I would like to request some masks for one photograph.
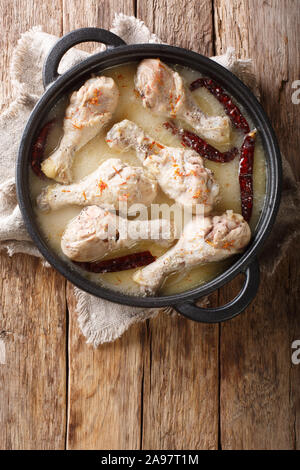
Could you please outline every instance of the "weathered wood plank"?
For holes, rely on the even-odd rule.
[[[143,20],[149,28],[161,38],[161,40],[171,45],[175,45],[198,51],[205,55],[212,55],[213,40],[212,19],[212,4],[211,0],[203,0],[200,2],[196,0],[153,0],[149,1],[137,0],[137,17]]]
[[[116,13],[123,13],[129,15],[134,15],[134,8],[135,0],[76,0],[63,0],[63,28],[64,34],[71,30],[83,27],[98,27],[108,29],[111,27],[113,19]],[[86,45],[87,49],[85,50],[92,50],[93,46],[91,45]],[[85,48],[85,45],[80,47]]]
[[[143,366],[142,351],[142,332],[146,326],[140,325],[133,328],[119,340],[112,344],[104,345],[96,350],[87,345],[78,327],[72,286],[69,285],[67,298],[70,315],[69,346],[69,414],[67,448],[72,449],[140,449],[141,395]],[[64,32],[83,26],[95,26],[109,28],[114,14],[119,11],[129,14],[134,14],[132,1],[115,2],[107,1],[97,2],[69,1],[65,0],[63,20]]]
[[[42,267],[41,261],[20,255],[15,255],[12,260],[3,255],[0,259],[1,276],[0,283],[1,294],[0,307],[0,333],[2,348],[2,358],[0,365],[0,388],[1,392],[0,423],[0,448],[5,450],[14,449],[63,449],[65,441],[66,419],[66,373],[65,340],[66,336],[65,321],[65,281],[51,269]]]
[[[217,449],[218,435],[218,342],[217,334],[218,328],[214,325],[198,325],[179,316],[170,318],[161,313],[158,318],[149,322],[148,326],[145,350],[144,382],[143,431],[143,449]]]
[[[300,249],[300,244],[299,242],[290,249],[289,258],[289,275],[288,298],[288,311],[289,333],[290,336],[289,341],[290,348],[295,340],[299,341],[300,337],[299,305],[300,294],[299,275],[299,258],[294,256],[294,252],[299,253]],[[289,404],[292,416],[291,418],[292,422],[291,424],[294,443],[293,449],[300,450],[300,364],[290,364],[290,374],[289,381],[290,385]],[[295,351],[294,349],[290,350],[290,356]]]
[[[298,130],[299,106],[292,103],[291,98],[293,91],[292,84],[294,80],[298,80],[300,75],[299,36],[299,25],[300,17],[299,4],[293,0],[275,0],[271,2],[255,0],[239,0],[234,2],[217,0],[215,6],[216,49],[218,53],[224,52],[229,45],[233,45],[240,57],[253,57],[255,70],[260,86],[262,102],[272,120],[274,126],[280,141],[282,151],[288,150],[287,155],[299,178],[300,172],[300,161],[296,156],[299,150],[300,138]]]
[[[103,345],[97,349],[87,345],[77,325],[73,289],[69,284],[68,295],[68,304],[70,313],[69,346],[70,361],[69,378],[69,411],[67,448],[72,449],[140,449],[141,394],[143,366],[142,359],[142,336],[143,326],[134,326],[117,341]]]
[[[54,270],[42,267],[41,262],[30,257],[19,255],[9,259],[7,255],[1,254],[0,258],[1,274],[0,327],[2,342],[2,355],[5,347],[5,355],[0,366],[1,405],[0,410],[0,449],[63,449],[65,440],[66,396],[65,314],[66,310],[65,291],[65,282]],[[61,1],[43,2],[17,0],[13,2],[5,0],[0,0],[1,48],[1,95],[0,99],[3,109],[9,103],[11,92],[11,85],[8,79],[10,61],[13,49],[21,33],[35,25],[44,25],[46,32],[61,34],[60,25],[58,19],[61,14]]]
[[[174,319],[161,314],[157,319],[149,321],[146,341],[144,374],[145,378],[143,416],[143,449],[212,449],[218,446],[218,326],[200,325],[178,317]],[[164,1],[137,1],[137,14],[162,40],[172,44],[192,49],[207,55],[213,55],[212,7],[210,1]],[[217,294],[211,297],[211,301],[216,301]]]
[[[62,31],[60,20],[62,12],[61,4],[61,0],[54,0],[51,2],[42,2],[35,0],[14,0],[13,2],[8,0],[0,0],[0,5],[2,34],[0,38],[1,56],[0,83],[0,101],[2,109],[6,107],[12,90],[12,85],[8,79],[10,63],[12,52],[21,34],[34,26],[40,25],[44,27],[44,30],[50,33],[60,35]]]
[[[143,325],[132,328],[120,341],[95,350],[85,345],[77,326],[72,287],[68,287],[68,298],[70,317],[70,379],[68,448],[137,448],[141,445],[140,430],[141,416],[143,421],[142,448],[213,448],[217,447],[218,407],[218,328],[193,324],[181,318],[167,318],[161,315],[148,323],[147,332]],[[221,441],[223,448],[300,448],[300,381],[299,366],[291,366],[291,341],[300,338],[298,307],[297,247],[293,247],[289,259],[282,261],[279,272],[272,282],[263,280],[258,298],[243,316],[222,326]],[[21,255],[11,259],[1,254],[0,349],[0,377],[2,406],[0,412],[0,448],[53,448],[64,448],[65,414],[65,283],[53,270],[42,268],[39,261]],[[257,0],[232,2],[215,0],[216,52],[224,51],[228,45],[234,45],[242,55],[256,58],[256,68],[262,89],[263,101],[281,138],[282,149],[288,146],[294,170],[299,170],[299,161],[296,157],[299,146],[299,114],[297,106],[291,104],[292,81],[299,78],[298,10],[292,1],[261,2]],[[1,95],[4,103],[8,101],[11,89],[6,80],[12,49],[21,32],[36,24],[42,24],[48,32],[58,34],[82,26],[109,26],[114,10],[133,15],[133,2],[64,1],[64,17],[61,13],[62,2],[10,1],[0,0],[2,35]],[[163,40],[208,54],[213,53],[210,2],[164,1],[138,2],[138,14]],[[237,281],[220,295],[222,301],[228,300],[241,284]],[[278,113],[278,105],[289,111]],[[144,403],[143,414],[141,405],[142,395]]]
[[[288,255],[281,263],[275,276],[270,279],[263,275],[258,296],[253,303],[242,316],[221,326],[221,444],[223,449],[286,449],[298,447],[300,431],[299,422],[299,393],[300,369],[291,365],[291,342],[300,337],[299,322],[299,310],[296,303],[298,251],[293,246],[290,251],[293,255],[294,262],[290,263]],[[292,81],[299,78],[299,43],[297,39],[300,17],[297,2],[286,1],[261,2],[257,0],[240,0],[235,2],[215,0],[216,52],[221,53],[230,45],[234,46],[241,57],[253,57],[256,73],[262,93],[262,102],[270,117],[277,132],[282,151],[288,148],[288,156],[295,170],[299,168],[299,108],[291,103]],[[224,303],[231,298],[238,289],[241,281],[237,281],[222,291],[221,299]]]

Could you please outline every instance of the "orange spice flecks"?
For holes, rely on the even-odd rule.
[[[171,117],[175,117],[175,111],[173,103],[173,95],[171,91],[169,100],[171,111]]]
[[[170,106],[171,110],[170,115],[172,118],[176,118],[176,106],[178,102],[178,97],[175,101],[175,105],[174,106],[173,98],[173,94],[171,91],[170,96]],[[180,96],[179,97],[180,99]]]
[[[233,240],[229,241],[228,241],[223,244],[222,248],[225,249],[230,250],[230,248],[232,248],[234,244],[235,241]]]
[[[103,190],[105,190],[108,186],[104,181],[100,179],[98,185],[100,191],[100,195],[102,195]]]
[[[160,70],[159,70],[155,73],[155,77],[153,83],[157,81],[157,82],[159,85],[163,85],[163,69],[164,67],[160,64],[159,63]]]
[[[156,142],[156,146],[161,149],[162,149],[166,148],[162,145]]]
[[[99,99],[102,94],[101,90],[95,89],[93,95],[93,97],[88,100],[89,105],[90,104],[94,104],[95,105],[99,104]]]
[[[63,188],[62,192],[66,193],[70,193],[72,191],[68,190],[64,190]]]
[[[113,168],[117,175],[118,173],[120,176],[120,170],[116,169],[114,165]]]
[[[201,189],[198,189],[194,195],[192,197],[196,199],[198,199],[201,195],[202,192]]]
[[[179,167],[177,168],[176,168],[175,172],[174,172],[176,176],[178,176],[183,177],[184,175],[184,173],[180,171]],[[174,164],[173,166],[175,166]]]
[[[86,202],[87,199],[85,191],[82,192],[84,193],[82,193],[85,200]]]
[[[73,127],[79,130],[80,130],[84,127],[83,126],[82,124],[78,125],[76,123],[72,122]]]

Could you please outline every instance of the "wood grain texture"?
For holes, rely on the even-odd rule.
[[[65,282],[53,269],[43,268],[40,262],[22,254],[9,259],[5,254],[0,255],[1,280],[0,321],[0,449],[63,449],[66,443],[68,449],[215,449],[219,446],[225,449],[300,449],[300,367],[291,363],[291,343],[300,337],[299,307],[299,244],[295,244],[282,262],[275,277],[270,279],[263,275],[258,297],[243,315],[221,326],[195,324],[180,317],[160,315],[144,324],[134,326],[117,342],[94,349],[87,345],[78,327],[73,290],[70,283],[65,293]],[[12,50],[21,33],[40,23],[47,32],[60,35],[78,27],[89,26],[110,27],[114,13],[137,14],[163,41],[195,50],[207,55],[224,52],[228,46],[233,45],[241,57],[253,57],[265,107],[280,138],[281,150],[288,149],[288,157],[295,171],[299,175],[299,106],[291,104],[292,82],[300,78],[299,32],[300,14],[297,0],[262,1],[258,0],[136,0],[54,0],[50,3],[39,0],[0,0],[1,50],[0,106],[5,107],[9,101],[11,86],[7,78]],[[210,297],[212,305],[225,303],[236,294],[243,282],[240,278]],[[66,325],[66,298],[68,303],[69,321]],[[83,45],[86,50],[93,50],[94,44]],[[68,370],[66,366],[66,349],[68,349]]]
[[[129,15],[134,15],[134,10],[135,0],[63,0],[63,15],[62,22],[64,34],[74,29],[82,27],[97,27],[109,29],[111,28],[112,22],[116,13],[121,13]],[[88,44],[80,46],[84,49],[91,51],[93,46]]]
[[[0,418],[0,449],[64,449],[66,418],[66,354],[65,347],[66,341],[65,318],[66,307],[64,279],[51,269],[42,268],[39,260],[23,255],[14,256],[11,260],[3,252],[0,256],[1,274],[0,329],[5,346],[5,364],[0,364],[0,385],[1,395]],[[1,93],[0,100],[3,109],[8,106],[11,94],[11,85],[9,79],[9,65],[13,49],[21,34],[34,25],[43,25],[47,32],[61,34],[60,22],[56,19],[61,17],[61,2],[55,0],[50,3],[30,0],[22,1],[10,1],[0,0],[1,48]]]
[[[219,325],[209,326],[194,323],[180,317],[171,319],[165,315],[160,315],[158,319],[150,320],[148,324],[144,372],[145,382],[143,398],[143,449],[212,449],[218,447],[218,343]],[[149,28],[163,40],[171,44],[189,48],[208,55],[213,55],[212,7],[210,1],[166,1],[137,1],[137,16],[146,22]],[[209,298],[213,305],[217,301],[218,292]]]
[[[238,56],[243,58],[252,57],[254,61],[254,69],[259,83],[261,94],[261,100],[271,119],[280,141],[281,149],[288,157],[299,179],[300,173],[300,160],[297,156],[299,152],[300,141],[299,124],[299,106],[292,104],[291,97],[294,90],[292,84],[294,80],[299,80],[300,74],[299,33],[300,15],[299,2],[295,0],[274,0],[270,1],[250,0],[238,0],[233,2],[229,0],[215,0],[215,11],[216,49],[218,53],[224,52],[229,45],[233,45],[236,49]]]
[[[218,342],[216,337],[217,327],[213,325],[199,326],[179,316],[172,317],[162,314],[154,320],[149,321],[145,343],[145,348],[143,406],[143,449],[174,449],[178,450],[191,449],[216,449],[218,444]]]
[[[103,345],[97,349],[86,345],[85,340],[78,328],[72,286],[68,293],[68,303],[70,312],[69,347],[70,366],[69,373],[69,411],[67,445],[68,449],[140,449],[141,394],[143,367],[143,355],[141,333],[144,327],[139,325],[133,327],[115,342]]]
[[[294,341],[300,339],[299,303],[300,296],[299,273],[299,257],[293,255],[300,252],[300,243],[298,242],[289,253],[289,275],[288,298],[288,312],[289,334],[290,347]],[[299,450],[300,450],[300,369],[299,371],[300,365],[290,363],[290,370],[289,381],[290,387],[289,402],[292,418],[292,431],[294,443],[293,448]],[[290,352],[291,355],[295,350],[291,349]]]
[[[95,351],[91,346],[87,346],[77,324],[77,316],[72,285],[68,290],[68,305],[70,316],[69,343],[69,400],[67,448],[72,449],[140,449],[141,419],[141,398],[143,363],[142,336],[145,325],[139,325],[134,327],[119,340],[112,344],[104,345]],[[86,26],[94,26],[109,28],[115,11],[121,11],[128,14],[134,14],[133,1],[113,2],[109,1],[75,2],[65,0],[63,14],[64,33],[75,28]]]
[[[5,348],[5,357],[0,366],[0,387],[1,395],[0,418],[0,449],[63,449],[65,444],[66,414],[66,360],[65,356],[66,340],[65,315],[65,281],[51,269],[42,267],[41,261],[20,255],[15,255],[12,260],[5,255],[0,258],[1,277],[0,282],[1,295],[0,306],[1,315],[0,320],[1,341]]]
[[[283,259],[275,276],[269,278],[263,274],[258,296],[245,313],[238,318],[223,325],[221,331],[221,446],[226,449],[286,449],[299,448],[300,423],[299,389],[300,369],[291,365],[291,345],[293,340],[300,336],[299,325],[299,310],[296,300],[299,296],[299,281],[296,281],[298,271],[299,251],[294,244],[290,250],[294,261],[287,256]],[[216,53],[224,52],[228,45],[234,46],[241,57],[252,57],[254,61],[254,69],[261,89],[262,103],[269,115],[277,133],[282,151],[287,155],[294,169],[299,172],[299,127],[300,123],[299,106],[293,105],[291,99],[292,81],[300,77],[299,58],[299,9],[294,1],[283,1],[263,2],[256,0],[240,0],[235,2],[215,0]],[[222,292],[221,298],[224,303],[233,297],[233,293],[241,284],[238,280]]]
[[[146,1],[142,0],[137,0],[137,17],[143,20],[148,27],[164,42],[169,44],[191,49],[200,52],[205,55],[212,55],[213,47],[212,0],[150,0]]]
[[[16,0],[12,1],[6,0],[0,0],[0,10],[1,14],[0,18],[1,30],[2,33],[0,37],[1,57],[0,82],[0,102],[3,109],[7,106],[7,102],[12,93],[12,86],[9,79],[9,72],[10,62],[13,50],[21,34],[34,26],[40,25],[43,26],[45,31],[54,34],[61,35],[62,31],[61,16],[62,18],[62,7],[61,0],[54,0],[50,2],[45,2],[41,0]]]

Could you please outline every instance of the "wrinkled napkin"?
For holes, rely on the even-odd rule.
[[[20,140],[25,124],[34,105],[43,93],[42,68],[45,57],[58,38],[43,32],[40,27],[34,27],[20,38],[12,56],[10,75],[14,92],[13,101],[0,118],[0,249],[5,249],[10,256],[19,252],[37,256],[42,256],[32,242],[25,228],[17,202],[15,184],[15,164]],[[134,323],[153,317],[162,309],[140,309],[116,304],[93,296],[74,287],[76,297],[79,326],[87,341],[96,347],[101,343],[113,341],[119,337]],[[299,235],[299,211],[300,193],[299,184],[295,180],[288,162],[284,158],[284,182],[282,202],[276,224],[266,245],[262,257],[262,268],[269,274],[273,273],[292,239]],[[144,23],[134,17],[119,14],[115,16],[111,31],[118,35],[128,44],[139,43],[160,43],[159,38],[150,32]],[[226,53],[213,59],[233,72],[257,94],[257,84],[253,73],[251,60],[237,60],[233,47],[228,49]],[[89,54],[78,49],[72,49],[66,53],[61,62],[58,72],[62,73],[88,56]],[[96,52],[103,50],[104,46],[100,46]],[[165,312],[171,312],[171,308],[165,308]],[[203,299],[201,303],[206,304],[208,299]]]

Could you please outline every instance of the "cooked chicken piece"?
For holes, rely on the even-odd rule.
[[[75,153],[98,134],[103,127],[112,117],[118,103],[119,93],[117,86],[112,78],[102,76],[89,79],[85,83],[78,91],[73,92],[70,98],[70,103],[66,110],[63,128],[63,136],[59,146],[41,165],[42,170],[47,177],[54,179],[61,183],[68,183],[72,182],[72,164]]]
[[[142,240],[153,239],[160,243],[168,245],[175,237],[174,229],[168,221],[164,219],[146,220],[138,220],[128,221],[127,219],[119,217],[104,209],[94,205],[83,209],[78,216],[69,223],[62,237],[61,244],[62,251],[66,256],[75,261],[87,262],[101,259],[109,252],[123,248],[129,248],[135,245],[138,241]]]
[[[177,244],[154,262],[136,272],[133,278],[136,282],[142,286],[142,290],[147,294],[153,295],[159,288],[162,284],[164,280],[169,274],[188,269],[198,265],[214,261],[219,261],[242,251],[250,241],[251,233],[249,226],[242,216],[231,211],[226,211],[226,213],[220,216],[202,217],[197,217],[186,225],[184,231]]]
[[[168,196],[176,201],[183,206],[193,209],[197,205],[203,205],[204,213],[210,212],[219,190],[218,184],[214,181],[213,174],[210,170],[204,167],[203,160],[194,150],[167,147],[155,142],[150,137],[145,135],[144,131],[134,123],[128,120],[123,120],[122,122],[115,124],[107,134],[107,142],[110,147],[125,151],[131,148],[135,149],[137,155],[144,165],[157,180],[161,188]]]
[[[135,79],[135,86],[142,98],[143,105],[155,113],[161,115],[169,117],[182,119],[192,126],[203,138],[211,140],[215,142],[224,144],[229,142],[231,126],[229,118],[217,116],[209,117],[202,112],[194,101],[191,93],[184,85],[182,77],[158,59],[145,59],[139,64]]]
[[[157,192],[157,185],[156,181],[145,174],[145,170],[141,167],[135,167],[127,165],[119,159],[108,159],[98,167],[98,169],[77,183],[69,185],[63,185],[57,184],[46,187],[37,199],[38,205],[42,211],[54,210],[69,205],[87,206],[92,204],[100,206],[104,206],[118,209],[120,201],[126,201],[130,212],[130,204],[139,203],[149,206],[156,196]]]

